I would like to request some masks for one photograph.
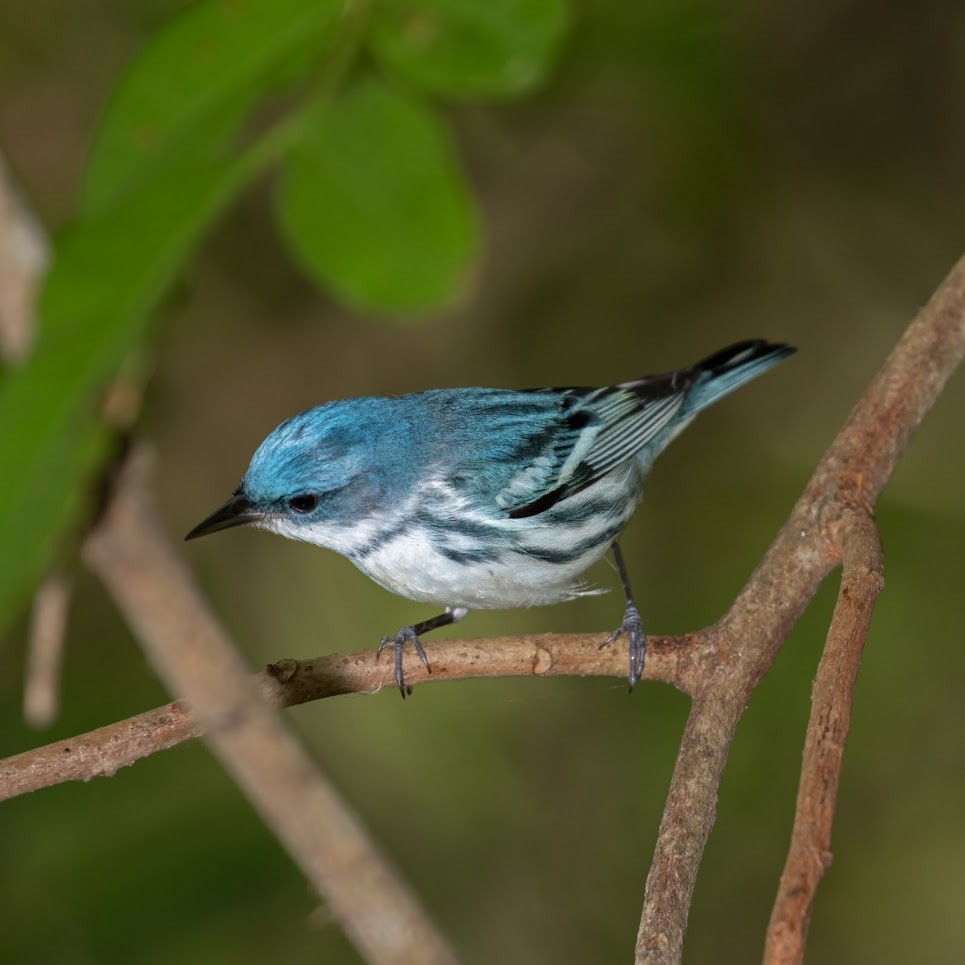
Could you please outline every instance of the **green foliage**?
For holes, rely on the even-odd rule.
[[[374,22],[373,42],[380,56],[413,84],[439,94],[457,97],[509,95],[527,91],[543,80],[564,34],[568,11],[562,0],[420,0],[386,0],[377,6]]]
[[[288,157],[280,198],[281,221],[292,247],[310,274],[352,306],[392,311],[417,309],[447,301],[459,292],[476,242],[476,225],[469,193],[454,162],[442,125],[423,105],[370,78],[323,105],[306,135]]]
[[[210,152],[219,154],[237,134],[239,123],[264,96],[293,74],[293,65],[305,67],[313,54],[326,54],[335,40],[341,5],[337,0],[250,0],[244,3],[207,2],[194,6],[149,42],[117,89],[99,129],[84,178],[81,215],[99,211],[150,179],[152,193],[176,193],[178,185],[171,166],[184,153],[197,157]]]
[[[34,354],[23,368],[6,371],[0,386],[0,427],[5,463],[0,489],[0,628],[13,616],[89,497],[90,481],[109,441],[97,403],[126,357],[150,337],[149,315],[213,221],[274,161],[283,165],[282,223],[297,259],[337,296],[363,312],[411,313],[451,303],[464,289],[479,242],[474,207],[441,123],[417,90],[479,94],[520,92],[545,75],[565,23],[563,0],[485,5],[440,2],[431,5],[431,41],[414,29],[412,7],[331,0],[209,0],[194,5],[155,35],[118,85],[97,133],[82,189],[78,217],[58,241],[39,307],[40,331]],[[374,76],[380,57],[415,88],[406,95],[386,86]],[[371,36],[376,63],[356,68],[357,55]],[[350,69],[363,76],[342,83]]]

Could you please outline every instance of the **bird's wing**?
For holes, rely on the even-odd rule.
[[[513,519],[534,516],[590,485],[643,448],[664,429],[680,409],[689,384],[688,380],[661,376],[607,388],[595,389],[534,390],[533,395],[554,393],[559,402],[552,421],[536,428],[528,440],[528,450],[518,446],[516,453],[526,452],[527,458],[495,494],[496,506]]]

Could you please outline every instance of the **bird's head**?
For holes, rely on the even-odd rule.
[[[379,443],[376,434],[378,399],[334,402],[296,415],[273,430],[256,450],[242,481],[230,499],[187,534],[188,540],[239,525],[250,524],[298,539],[332,546],[331,532],[351,526],[376,508],[383,488],[383,475],[378,470]]]

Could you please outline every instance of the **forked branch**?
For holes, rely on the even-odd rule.
[[[721,775],[740,715],[792,627],[828,572],[844,559],[850,561],[841,592],[851,593],[850,582],[865,567],[873,588],[880,573],[880,559],[868,538],[873,506],[912,435],[965,355],[965,258],[961,259],[906,331],[828,449],[781,531],[727,614],[709,631],[711,655],[702,654],[703,667],[676,765],[648,879],[636,950],[636,962],[673,963],[681,960],[688,911],[703,850],[714,822]],[[805,756],[801,793],[825,793],[822,822],[798,821],[785,875],[795,875],[803,854],[829,854],[830,818],[835,802],[841,754],[822,751]],[[840,721],[849,720],[852,680],[845,672],[835,677],[833,705]],[[807,916],[819,874],[811,876],[810,894],[797,912]],[[802,950],[807,921],[800,917],[795,926]],[[785,910],[775,910],[775,919],[786,934]],[[767,946],[768,961],[782,961],[775,957],[773,940]],[[838,631],[833,629],[828,641],[837,645]],[[864,606],[869,618],[873,598]],[[843,742],[847,728],[836,735]]]

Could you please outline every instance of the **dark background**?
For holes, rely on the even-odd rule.
[[[855,400],[914,314],[962,251],[965,149],[965,7],[948,2],[662,3],[585,2],[549,86],[523,101],[448,110],[489,233],[483,259],[460,308],[408,324],[351,316],[293,269],[270,218],[272,183],[262,183],[218,226],[158,315],[152,379],[138,434],[156,448],[162,514],[175,540],[229,494],[262,436],[292,412],[333,398],[450,385],[603,384],[685,364],[735,339],[759,336],[796,343],[800,354],[704,415],[659,462],[623,545],[646,624],[652,632],[682,632],[714,622],[738,592]],[[470,963],[626,961],[631,956],[646,872],[688,701],[664,685],[563,679],[469,682],[421,687],[404,705],[395,692],[327,701],[289,712],[295,725]],[[887,575],[859,680],[833,843],[835,858],[815,908],[808,960],[825,963],[959,961],[965,947],[965,744],[963,736],[963,383],[957,379],[925,422],[878,505]],[[282,850],[200,744],[146,760],[110,779],[46,790],[0,807],[0,947],[7,962],[357,961]],[[788,839],[811,682],[836,589],[833,577],[804,616],[747,710],[732,751],[689,925],[688,963],[757,960]],[[181,3],[0,2],[0,148],[42,219],[54,231],[72,215],[86,151],[109,90],[140,45]],[[430,612],[381,591],[338,556],[239,530],[185,548],[218,610],[255,668],[274,659],[359,648]],[[48,733],[31,733],[19,717],[25,619],[0,644],[0,753],[5,755],[131,715],[168,699],[100,585],[77,573],[61,718]],[[552,608],[469,616],[460,634],[612,629],[623,610],[617,593]],[[600,564],[593,579],[615,587],[615,574]]]

